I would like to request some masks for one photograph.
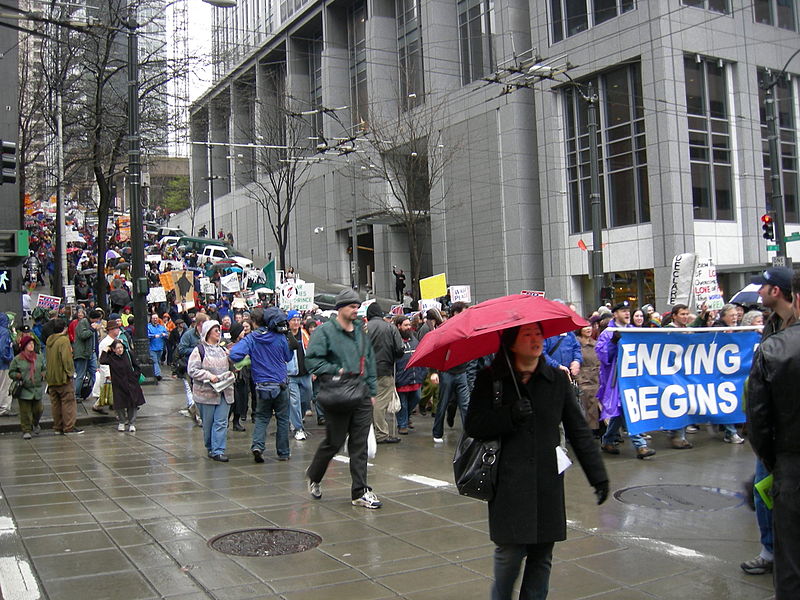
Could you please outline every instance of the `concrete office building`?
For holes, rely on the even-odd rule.
[[[419,229],[423,245],[422,276],[446,271],[449,284],[471,284],[475,300],[526,289],[545,289],[549,297],[570,298],[586,311],[592,301],[585,244],[591,246],[587,106],[581,97],[590,81],[598,96],[600,184],[604,213],[605,270],[614,300],[628,298],[665,305],[670,260],[676,253],[693,252],[715,259],[723,288],[731,294],[768,260],[759,220],[767,208],[764,99],[758,85],[769,69],[779,72],[799,43],[797,7],[786,0],[673,0],[658,2],[627,0],[496,0],[383,0],[277,3],[244,1],[216,21],[215,48],[227,48],[214,85],[192,106],[192,168],[195,229],[209,221],[208,193],[213,195],[216,227],[235,232],[238,247],[263,255],[275,250],[266,215],[251,191],[263,171],[254,166],[254,145],[280,145],[282,138],[260,134],[259,122],[271,98],[286,93],[306,113],[307,157],[325,158],[304,170],[307,179],[291,221],[287,265],[342,283],[349,283],[350,226],[355,204],[362,283],[373,270],[376,293],[388,295],[393,286],[391,265],[407,266],[406,233],[373,204],[389,193],[387,183],[357,176],[358,153],[314,155],[314,146],[354,134],[353,147],[369,155],[368,134],[381,122],[419,112],[436,115],[437,144],[427,132],[425,158],[431,171],[438,150],[449,155],[422,211],[429,217]],[[800,229],[797,176],[798,82],[791,75],[779,84],[787,233]],[[553,66],[554,81],[525,76],[532,64]],[[347,106],[347,110],[319,115],[312,110]],[[179,226],[192,228],[188,212],[177,219]],[[800,57],[787,69],[800,71]]]

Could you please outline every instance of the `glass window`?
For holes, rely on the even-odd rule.
[[[400,92],[401,106],[405,109],[412,108],[423,101],[424,93],[423,64],[420,13],[420,0],[396,0]]]
[[[694,56],[685,56],[684,61],[686,100],[688,118],[689,152],[691,166],[694,218],[702,220],[735,220],[731,167],[731,142],[725,65],[713,60],[708,60]]]
[[[483,77],[494,70],[493,43],[492,37],[494,29],[494,0],[457,0],[462,76],[462,84],[467,84]]]
[[[597,115],[599,144],[598,151],[598,168],[600,175],[600,192],[604,226],[616,227],[649,222],[650,216],[647,176],[646,145],[643,113],[640,68],[639,63],[615,68],[595,79],[580,82],[582,93],[571,86],[564,90],[568,189],[571,233],[591,230],[591,166],[589,158],[589,104],[584,96],[590,82],[599,99]]]
[[[367,12],[365,3],[361,3],[352,8],[349,13],[348,28],[350,59],[351,96],[351,107],[352,121],[354,125],[368,121],[367,61],[366,56],[366,28]]]
[[[635,0],[550,0],[552,42],[557,42],[614,18],[635,8]]]
[[[786,223],[800,223],[800,210],[798,206],[798,161],[796,120],[794,113],[794,83],[783,76],[772,89],[777,107],[779,130],[782,176],[781,180]],[[763,158],[763,170],[765,193],[765,202],[767,211],[774,210],[772,203],[772,175],[769,156],[769,135],[766,108],[767,96],[765,86],[771,79],[771,75],[767,69],[758,69],[760,118]]]
[[[776,25],[781,28],[795,31],[797,30],[796,17],[795,0],[754,0],[753,6],[754,10],[754,18],[755,22],[767,25]]]
[[[312,109],[318,109],[323,106],[322,89],[322,56],[323,44],[322,35],[320,34],[310,41],[308,50],[309,54],[310,94],[310,104]],[[321,142],[321,139],[324,135],[323,126],[323,113],[314,113],[311,118],[312,135],[321,138],[313,141],[313,146]]]
[[[682,4],[686,6],[702,8],[715,12],[726,14],[730,14],[729,0],[682,0]]]

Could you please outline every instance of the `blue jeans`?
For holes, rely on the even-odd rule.
[[[310,406],[311,402],[312,394],[311,375],[303,376],[290,376],[288,385],[289,399],[289,416],[292,427],[296,430],[303,430],[303,417],[306,406]]]
[[[451,393],[455,393],[457,398],[458,406],[461,414],[462,426],[467,413],[470,399],[470,393],[466,373],[456,374],[451,374],[443,371],[439,376],[439,400],[437,407],[433,428],[433,437],[439,438],[443,437],[444,423],[448,403]]]
[[[255,415],[255,422],[252,439],[251,450],[264,451],[268,425],[273,413],[275,414],[277,427],[276,436],[276,450],[278,457],[289,457],[290,453],[288,437],[289,433],[289,404],[287,391],[278,384],[272,384],[256,383],[257,401]]]
[[[606,432],[602,438],[601,444],[606,445],[612,445],[619,442],[621,439],[619,431],[625,420],[623,415],[619,415],[610,419]],[[630,435],[631,444],[636,448],[647,447],[647,441],[639,434],[636,435]]]
[[[229,408],[228,404],[222,396],[218,405],[196,403],[203,423],[204,442],[208,453],[212,456],[224,454],[226,450],[227,431]]]
[[[76,375],[75,384],[75,392],[76,398],[79,398],[83,380],[86,374],[89,373],[90,379],[90,391],[93,385],[98,366],[97,363],[97,357],[93,352],[88,359],[74,359],[74,366]]]
[[[760,540],[762,547],[761,557],[773,561],[774,549],[774,540],[772,511],[764,503],[759,493],[754,489],[755,508],[757,521],[760,532]],[[761,461],[757,457],[755,468],[755,475],[754,482],[757,483],[769,475],[769,473]]]
[[[409,416],[414,409],[418,404],[420,400],[420,389],[409,392],[398,392],[401,407],[399,412],[397,414],[397,422],[398,428],[402,428],[407,429],[409,424]]]
[[[154,373],[157,377],[161,375],[161,360],[162,350],[154,350],[150,349],[149,352],[150,357],[153,363]]]
[[[494,558],[494,571],[495,581],[492,589],[491,600],[512,600],[513,588],[521,567],[522,559],[526,559],[519,595],[519,600],[546,600],[549,589],[549,582],[552,560],[553,543],[544,543],[540,544],[505,544],[496,546]]]

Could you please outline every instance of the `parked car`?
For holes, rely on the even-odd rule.
[[[318,306],[320,310],[335,310],[335,300],[336,294],[326,293],[319,293],[314,296],[314,303]]]

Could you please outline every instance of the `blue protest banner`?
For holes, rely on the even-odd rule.
[[[636,434],[649,431],[677,429],[695,423],[732,424],[746,422],[741,403],[744,386],[760,336],[754,331],[680,333],[676,331],[626,332],[623,328],[618,346],[617,375],[621,402],[630,434]]]

